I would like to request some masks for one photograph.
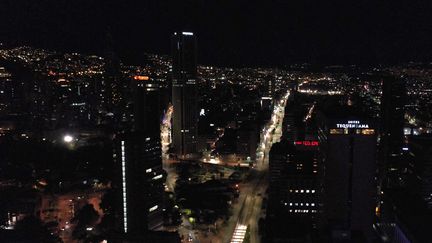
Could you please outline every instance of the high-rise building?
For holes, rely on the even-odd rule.
[[[97,90],[99,98],[99,103],[98,112],[103,111],[108,113],[112,112],[117,106],[119,101],[120,95],[121,72],[120,67],[120,61],[116,53],[114,46],[113,39],[109,31],[107,31],[106,34],[104,56],[105,63],[104,68],[104,74],[102,78],[98,84],[97,82]]]
[[[198,118],[197,97],[197,68],[196,39],[194,34],[190,32],[175,32],[172,37],[172,55],[173,59],[172,70],[172,89],[173,117],[173,143],[176,154],[182,157],[192,154],[196,152]]]
[[[397,77],[387,75],[382,77],[381,117],[380,146],[380,177],[383,187],[392,187],[397,186],[402,173],[408,165],[403,163],[407,159],[402,159],[403,149],[405,148],[404,133],[404,121],[406,97],[406,86],[404,78],[395,78]]]
[[[391,76],[386,76],[382,78],[382,88],[381,111],[381,136],[382,142],[388,155],[395,154],[401,154],[404,143],[404,121],[406,97],[406,86],[404,78],[398,78]]]
[[[122,204],[121,209],[122,229],[124,233],[130,233],[138,235],[144,234],[149,230],[156,229],[162,225],[163,221],[162,213],[163,205],[163,192],[164,172],[162,168],[160,138],[156,139],[149,137],[145,137],[145,134],[138,132],[119,134],[115,139],[114,152],[113,156],[117,166],[117,190],[121,192]]]
[[[144,235],[147,231],[158,229],[163,224],[163,198],[165,173],[162,167],[162,155],[160,135],[159,102],[158,85],[147,76],[135,76],[133,82],[134,118],[134,123],[131,131],[118,134],[114,140],[114,160],[117,167],[117,179],[115,184],[117,191],[121,194],[122,202],[121,210],[122,228],[123,232],[139,236]]]
[[[278,211],[282,210],[288,212],[290,216],[313,215],[318,212],[318,195],[321,191],[319,177],[318,149],[318,141],[296,141],[294,145],[287,141],[283,141],[272,146],[269,163],[270,179],[270,197],[275,196],[276,200],[271,199],[277,204]]]
[[[318,141],[297,141],[294,143],[287,140],[284,140],[273,145],[269,155],[269,192],[268,205],[266,213],[266,225],[268,233],[268,241],[281,242],[309,242],[315,230],[319,226],[320,206],[319,197],[321,190],[321,182],[319,174],[318,147]]]
[[[358,110],[354,107],[337,107],[333,106],[331,111],[321,113],[318,119],[321,123],[319,130],[323,132],[320,133],[321,146],[323,153],[325,170],[324,183],[324,212],[332,233],[333,240],[337,242],[347,240],[361,239],[361,241],[370,242],[373,237],[373,229],[376,195],[376,183],[375,179],[376,163],[376,150],[377,146],[376,131],[372,121],[360,114]]]

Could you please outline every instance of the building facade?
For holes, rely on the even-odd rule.
[[[359,236],[368,242],[372,241],[373,235],[373,230],[374,216],[376,201],[376,157],[377,141],[375,128],[371,121],[357,117],[340,115],[341,113],[336,117],[327,117],[326,124],[319,129],[324,132],[319,136],[323,144],[325,173],[324,180],[324,212],[331,230],[333,240],[337,241],[350,240]]]
[[[172,55],[173,59],[172,70],[172,101],[174,110],[173,113],[173,129],[172,131],[173,145],[175,149],[175,153],[181,157],[185,157],[196,152],[198,121],[197,94],[197,80],[196,39],[194,34],[190,32],[175,32],[172,37]]]
[[[155,230],[162,226],[163,222],[163,200],[164,182],[166,177],[161,162],[161,150],[160,139],[155,139],[138,132],[117,135],[114,145],[114,152],[113,156],[117,169],[116,189],[121,195],[121,204],[119,217],[122,221],[121,226],[121,230],[125,233],[129,233],[138,235],[143,234],[149,230]]]
[[[116,179],[114,185],[116,190],[121,196],[120,218],[122,219],[121,228],[124,233],[128,233],[134,235],[142,235],[151,230],[155,230],[161,227],[163,223],[164,193],[165,172],[162,166],[162,153],[160,133],[159,90],[157,83],[147,76],[135,76],[132,81],[132,87],[134,114],[133,124],[130,130],[117,134],[114,140],[113,153],[113,157],[116,168]]]

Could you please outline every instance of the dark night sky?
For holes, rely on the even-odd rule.
[[[344,0],[268,0],[259,1],[235,0],[117,0],[0,0],[0,39],[17,44],[25,43],[46,48],[102,54],[108,43],[107,36],[111,35],[116,50],[123,60],[140,62],[142,52],[169,54],[169,35],[176,30],[189,30],[197,33],[199,48],[199,62],[226,66],[237,65],[276,65],[300,62],[325,63],[353,63],[423,61],[430,61],[432,56],[432,10],[430,1]]]

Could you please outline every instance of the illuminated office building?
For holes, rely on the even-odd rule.
[[[173,129],[172,134],[173,140],[173,144],[176,154],[182,157],[192,154],[196,152],[198,118],[197,97],[197,76],[196,43],[196,39],[194,34],[190,32],[175,32],[172,37],[172,55],[173,59],[172,72],[172,101],[174,110],[173,113]]]
[[[165,173],[162,166],[159,113],[159,102],[158,85],[146,76],[135,76],[133,82],[134,118],[134,122],[132,131],[118,134],[114,140],[114,152],[113,156],[117,169],[117,180],[115,184],[117,190],[121,195],[122,202],[120,218],[122,219],[122,232],[134,235],[144,235],[147,231],[157,229],[161,227],[163,223],[163,197],[165,177]]]
[[[316,229],[320,226],[321,212],[320,205],[320,198],[322,185],[320,175],[320,165],[318,157],[319,142],[309,140],[292,142],[284,138],[281,142],[273,144],[269,154],[269,175],[268,204],[266,214],[266,235],[268,242],[311,242],[311,237],[316,234]]]
[[[120,217],[122,221],[122,230],[124,233],[143,234],[147,231],[159,228],[163,222],[162,212],[163,206],[163,185],[165,177],[165,173],[162,168],[160,139],[155,140],[150,137],[146,137],[141,133],[136,132],[132,133],[118,135],[115,140],[114,154],[113,156],[117,166],[117,190],[121,192],[122,204]]]
[[[319,205],[318,196],[321,190],[319,175],[320,171],[318,157],[318,141],[296,141],[293,143],[286,140],[272,146],[270,153],[269,163],[270,181],[269,191],[271,200],[270,204],[278,215],[283,211],[288,215],[293,217],[302,218],[306,217],[310,219],[319,211]]]

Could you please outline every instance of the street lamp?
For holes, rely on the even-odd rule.
[[[73,141],[73,137],[70,135],[66,135],[63,137],[63,141],[66,143],[71,143]]]

